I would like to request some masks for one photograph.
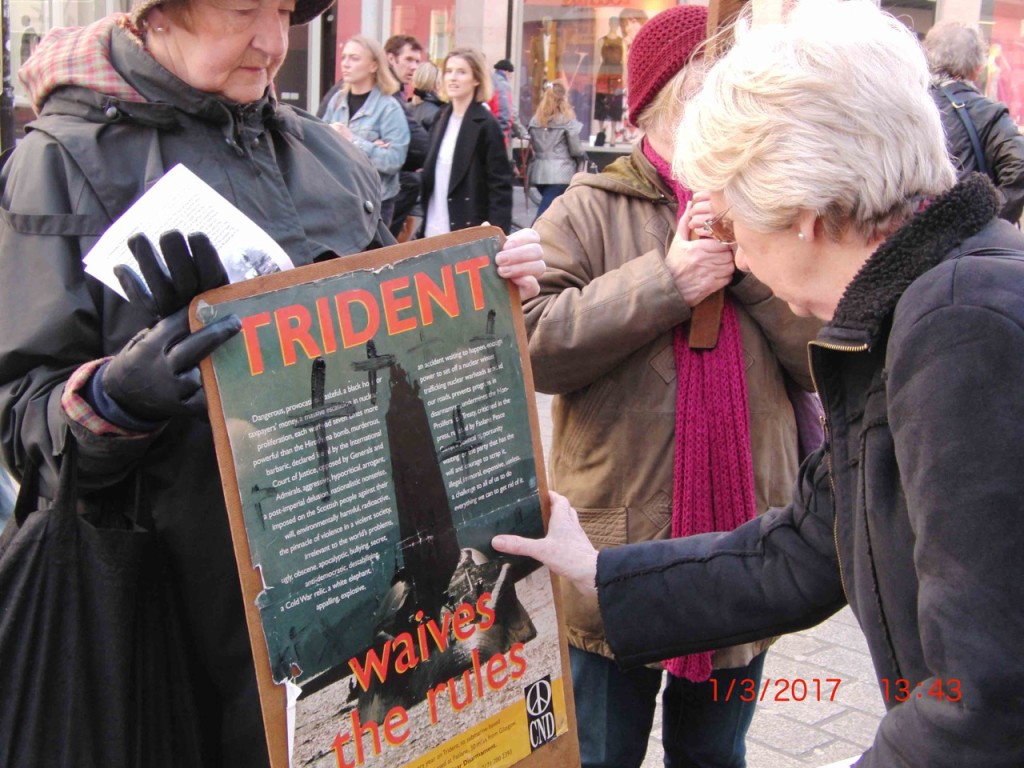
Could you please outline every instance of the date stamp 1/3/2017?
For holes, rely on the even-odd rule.
[[[715,678],[711,678],[713,701],[729,701],[735,699],[745,702],[760,701],[792,702],[811,701],[834,701],[841,682],[841,678],[766,678],[758,685],[759,681],[749,678],[729,680],[728,685],[720,685]]]

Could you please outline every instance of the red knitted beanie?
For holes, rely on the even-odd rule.
[[[662,88],[685,66],[696,47],[705,40],[708,15],[707,7],[693,5],[684,5],[674,7],[658,14],[645,23],[637,33],[629,51],[627,66],[627,96],[630,119],[634,122]]]

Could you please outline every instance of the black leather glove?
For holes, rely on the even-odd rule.
[[[160,249],[168,269],[164,269],[154,248],[146,236],[139,234],[129,239],[128,244],[139,266],[142,277],[125,265],[114,266],[114,272],[131,303],[142,305],[158,318],[168,317],[189,304],[197,294],[229,283],[228,278],[215,248],[204,233],[191,233],[186,239],[179,230],[165,232],[160,238]]]
[[[187,240],[180,232],[172,231],[161,236],[160,245],[167,267],[165,272],[150,241],[140,234],[128,242],[146,281],[127,266],[115,266],[115,273],[131,302],[141,304],[160,319],[154,326],[139,333],[102,369],[102,386],[115,403],[132,416],[150,421],[162,421],[177,415],[205,415],[206,401],[197,364],[239,331],[242,323],[233,315],[223,318],[194,333],[189,332],[188,304],[196,294],[227,283],[227,277],[215,249],[204,234],[191,234]]]

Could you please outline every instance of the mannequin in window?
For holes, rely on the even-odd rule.
[[[564,50],[563,43],[558,35],[554,21],[550,17],[544,16],[541,22],[541,29],[532,37],[530,45],[530,75],[534,110],[539,104],[544,86],[557,78],[561,68],[561,61]]]
[[[599,146],[607,142],[611,147],[615,145],[617,138],[621,138],[623,109],[623,77],[624,41],[619,29],[619,17],[613,16],[608,19],[609,28],[608,33],[597,40],[596,47],[598,66],[595,88],[594,120],[598,123],[595,144]]]
[[[625,8],[620,12],[619,16],[624,45],[625,61],[628,62],[629,52],[634,38],[641,28],[648,20],[647,13],[641,9]],[[628,142],[635,140],[639,134],[638,130],[632,120],[633,116],[628,114],[628,109],[623,118],[623,127],[624,139]],[[624,81],[628,83],[628,72],[623,71]],[[628,97],[625,102],[628,104]]]

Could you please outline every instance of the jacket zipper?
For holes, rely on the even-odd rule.
[[[827,410],[824,406],[825,402],[818,384],[811,355],[811,347],[815,346],[832,351],[849,352],[863,352],[868,350],[869,345],[865,343],[857,345],[841,345],[813,340],[808,343],[808,366],[815,391],[822,403],[822,410],[821,421],[826,443],[826,456],[828,464],[829,481],[833,505],[833,539],[840,575],[841,585],[848,604],[849,600],[842,564],[838,538],[838,515],[836,509],[836,490],[833,471],[831,434],[827,416]]]

